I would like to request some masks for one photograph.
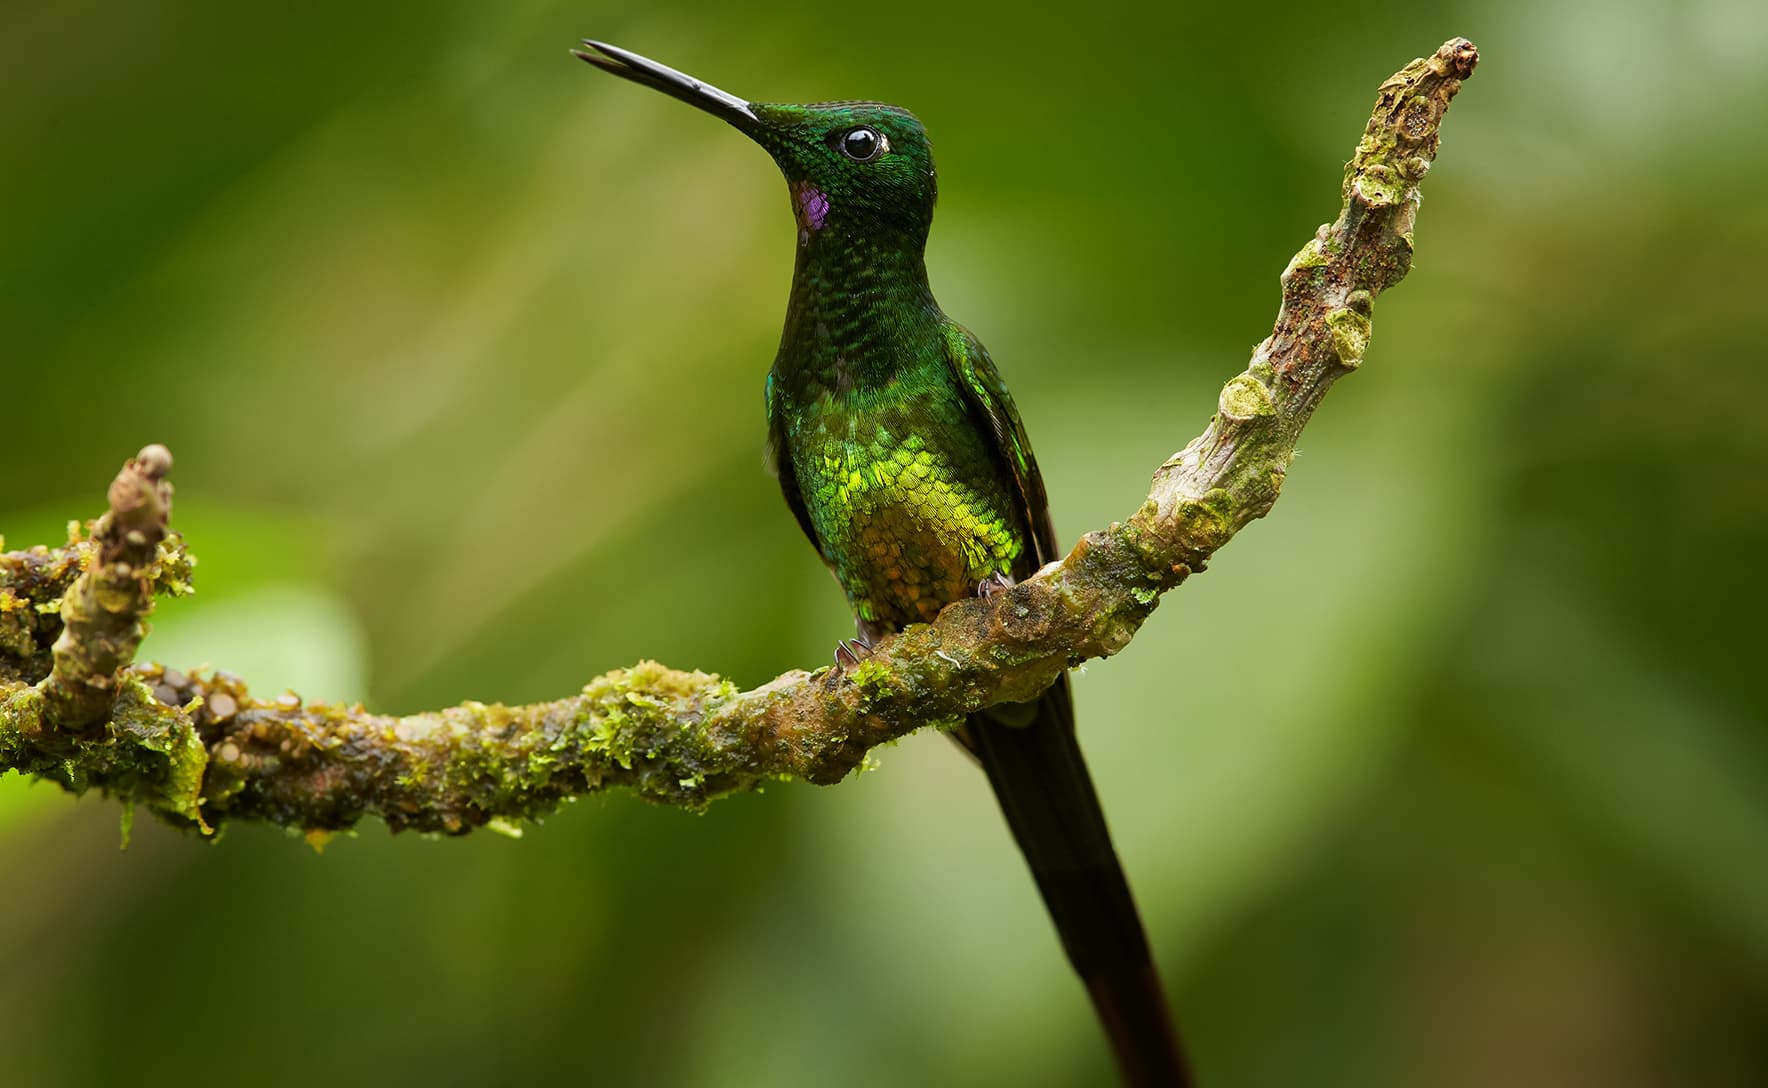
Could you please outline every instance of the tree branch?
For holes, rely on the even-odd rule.
[[[1258,346],[1246,371],[1226,383],[1208,429],[1157,469],[1147,501],[1125,521],[1086,535],[1069,555],[1004,593],[950,605],[936,620],[887,640],[837,684],[798,670],[745,693],[716,676],[645,663],[598,677],[568,699],[519,707],[475,703],[400,718],[286,695],[260,699],[226,672],[201,677],[150,664],[129,667],[156,595],[185,591],[190,569],[177,534],[168,534],[170,455],[153,446],[123,467],[89,539],[0,555],[0,767],[141,803],[176,823],[207,829],[237,818],[321,832],[346,828],[370,813],[399,828],[448,832],[544,814],[569,797],[617,786],[654,801],[694,808],[779,775],[832,784],[856,769],[870,748],[926,726],[948,726],[983,706],[1035,697],[1066,668],[1122,650],[1167,591],[1204,568],[1215,551],[1275,503],[1301,430],[1332,383],[1361,364],[1369,341],[1373,299],[1408,272],[1419,183],[1435,157],[1442,114],[1478,60],[1472,43],[1456,38],[1386,81],[1344,179],[1342,212],[1299,252],[1282,275],[1282,304],[1271,335]]]

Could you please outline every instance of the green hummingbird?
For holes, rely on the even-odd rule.
[[[850,599],[858,640],[838,644],[836,677],[887,633],[934,619],[942,607],[962,598],[995,592],[1060,557],[1043,482],[1013,400],[982,342],[943,313],[930,291],[924,257],[938,187],[923,124],[900,106],[856,101],[798,105],[751,103],[644,57],[601,42],[585,41],[582,61],[721,117],[769,151],[787,178],[797,229],[796,264],[780,347],[765,385],[771,455],[786,502]],[[1148,943],[1076,738],[1069,685],[1065,675],[1035,702],[994,707],[971,716],[952,736],[983,766],[1074,968],[1086,985],[1129,1084],[1178,1086],[1188,1082]]]

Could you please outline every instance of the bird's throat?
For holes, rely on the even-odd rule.
[[[794,204],[802,224],[820,213],[823,227],[804,230],[797,254],[789,305],[774,374],[797,399],[834,391],[863,390],[885,386],[906,367],[924,361],[941,345],[943,316],[930,290],[923,256],[924,238],[908,238],[892,232],[863,232],[828,207],[819,209],[816,195],[794,189]]]

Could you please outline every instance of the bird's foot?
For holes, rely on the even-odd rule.
[[[871,654],[872,648],[869,644],[859,638],[839,640],[834,653],[834,659],[837,666],[844,669],[855,666]]]
[[[838,640],[834,653],[834,667],[830,669],[825,679],[825,685],[830,690],[834,690],[845,677],[848,669],[856,666],[871,654],[872,646],[860,638]]]
[[[1016,584],[1010,576],[997,572],[979,582],[976,588],[976,596],[987,601]]]

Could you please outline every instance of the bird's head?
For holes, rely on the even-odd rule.
[[[654,61],[604,43],[584,41],[590,52],[573,51],[583,60],[610,73],[665,93],[722,118],[757,142],[773,156],[789,183],[802,238],[838,225],[859,232],[887,230],[925,237],[938,191],[929,142],[920,121],[901,107],[874,102],[849,101],[800,105],[751,103]]]

